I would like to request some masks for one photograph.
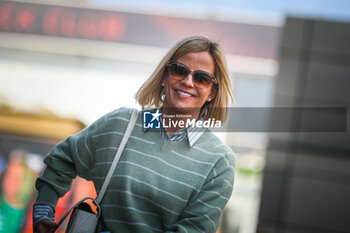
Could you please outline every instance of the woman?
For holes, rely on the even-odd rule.
[[[185,128],[179,124],[162,125],[161,130],[143,129],[142,117],[139,117],[122,155],[107,191],[101,203],[102,213],[102,224],[107,231],[114,232],[213,232],[217,230],[220,216],[232,193],[234,173],[234,157],[232,151],[226,146],[206,128],[192,126]],[[172,122],[191,120],[203,121],[211,119],[224,121],[229,100],[232,96],[230,81],[223,53],[218,45],[203,37],[194,36],[184,39],[175,45],[164,57],[151,76],[136,93],[136,99],[141,106],[154,107]],[[99,192],[110,165],[130,117],[131,109],[121,108],[102,117],[86,129],[57,145],[45,159],[47,167],[42,176],[38,178],[36,185],[39,192],[34,209],[34,217],[35,231],[46,232],[56,224],[50,220],[54,215],[54,208],[59,197],[63,196],[70,188],[71,180],[77,175],[94,182],[96,191]],[[46,209],[46,215],[39,214],[42,209]]]

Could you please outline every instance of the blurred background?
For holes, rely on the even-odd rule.
[[[242,1],[234,0],[212,1],[133,0],[123,1],[101,0],[39,0],[35,1],[0,1],[0,228],[0,232],[31,232],[31,205],[35,195],[34,182],[44,167],[41,160],[55,144],[71,134],[79,131],[104,114],[122,106],[139,108],[133,96],[143,82],[147,79],[170,46],[182,38],[193,35],[202,35],[220,43],[226,53],[235,97],[235,107],[345,107],[347,112],[347,128],[342,132],[299,133],[295,132],[222,132],[217,135],[236,152],[237,169],[234,192],[222,217],[219,232],[228,233],[302,233],[306,232],[325,233],[350,232],[350,138],[349,133],[350,77],[350,0],[314,0],[304,1],[252,0]],[[82,197],[94,193],[93,184],[77,178],[72,189],[58,204],[56,218],[60,218],[66,209]],[[298,127],[304,116],[297,113],[290,116],[290,128]]]

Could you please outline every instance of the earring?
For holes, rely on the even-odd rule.
[[[161,84],[160,97],[161,101],[164,102],[165,96],[164,83]]]
[[[211,100],[211,98],[208,98],[208,102],[212,101]]]

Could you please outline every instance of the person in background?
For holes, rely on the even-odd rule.
[[[216,232],[220,217],[232,193],[234,180],[235,160],[232,150],[218,139],[208,128],[196,126],[185,127],[180,124],[165,125],[161,120],[160,130],[144,129],[141,116],[147,111],[143,110],[140,114],[121,157],[108,188],[101,203],[102,213],[98,231],[143,233],[150,232]],[[200,122],[212,119],[221,121],[225,120],[230,99],[233,101],[232,89],[224,54],[219,45],[204,37],[192,36],[182,40],[169,50],[149,78],[141,87],[135,95],[137,101],[143,107],[153,108],[153,114],[162,114],[161,119],[174,122],[193,120]],[[47,167],[44,172],[36,181],[38,195],[33,208],[33,217],[34,231],[39,233],[48,232],[55,226],[54,217],[56,203],[70,188],[72,180],[78,175],[93,182],[98,194],[109,169],[130,117],[132,108],[121,108],[106,114],[80,133],[71,136],[56,146],[44,160]]]
[[[41,156],[29,153],[20,149],[13,149],[9,154],[9,160],[5,172],[0,177],[0,233],[5,233],[20,232],[22,225],[25,221],[27,209],[32,200],[34,193],[34,183],[41,169],[41,161]],[[38,156],[40,160],[38,161]]]

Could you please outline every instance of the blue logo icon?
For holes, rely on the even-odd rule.
[[[160,114],[158,109],[155,113],[155,111],[145,111],[143,117],[143,125],[144,129],[160,129],[161,124],[160,121],[161,112]]]

